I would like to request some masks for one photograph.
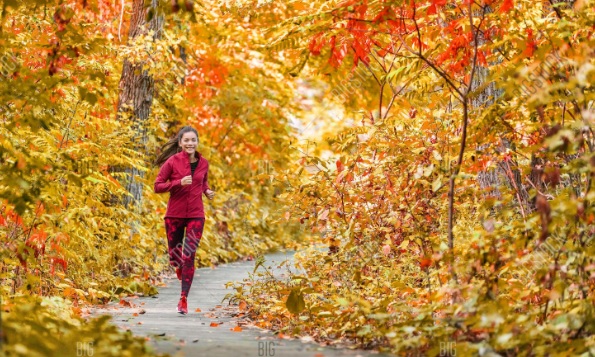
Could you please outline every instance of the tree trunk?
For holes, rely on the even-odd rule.
[[[123,120],[126,116],[131,123],[135,132],[134,149],[145,154],[149,154],[146,149],[147,137],[147,129],[145,124],[149,116],[153,99],[155,83],[153,77],[149,75],[147,70],[142,70],[143,63],[131,63],[127,58],[124,62],[119,86],[120,90],[118,106],[118,119]],[[157,12],[158,0],[152,0],[150,6],[144,7],[145,0],[133,0],[132,14],[129,32],[129,41],[153,30],[153,39],[160,39],[162,35],[164,20],[163,16]],[[122,199],[126,208],[132,203],[139,207],[142,201],[142,184],[137,178],[144,179],[144,173],[136,168],[127,168],[118,171],[125,173],[125,186],[131,196],[127,195]]]

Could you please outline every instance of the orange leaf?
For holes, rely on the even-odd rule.
[[[247,303],[245,301],[241,301],[239,304],[239,311],[242,312],[246,311]]]
[[[242,330],[243,329],[239,326],[235,326],[234,328],[230,329],[231,330],[235,332],[241,332]]]
[[[26,165],[26,163],[23,157],[19,157],[17,161],[17,168],[20,170],[24,169],[24,168]]]
[[[211,322],[210,325],[210,327],[218,327],[219,325],[219,324],[215,322]]]
[[[201,312],[201,309],[200,308],[196,308],[195,311],[196,312]]]

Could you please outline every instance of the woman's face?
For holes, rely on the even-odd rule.
[[[194,154],[196,150],[198,142],[198,138],[194,132],[185,132],[180,140],[179,144],[183,151],[184,151],[190,155]]]

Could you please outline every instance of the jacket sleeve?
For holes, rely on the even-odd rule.
[[[154,193],[160,193],[169,192],[173,187],[181,185],[181,179],[169,180],[170,177],[173,170],[172,168],[171,161],[167,160],[162,166],[155,181],[154,188]]]
[[[207,165],[207,171],[206,169],[205,175],[203,181],[203,193],[210,189],[209,185],[208,184],[208,163]]]

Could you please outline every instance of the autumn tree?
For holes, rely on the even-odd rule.
[[[105,320],[86,322],[81,318],[83,305],[103,303],[131,294],[155,295],[156,287],[168,269],[162,218],[166,207],[166,196],[154,194],[150,188],[157,171],[151,164],[159,146],[175,133],[180,125],[194,125],[201,135],[201,151],[211,162],[210,184],[219,191],[215,203],[205,208],[211,217],[197,253],[197,265],[206,266],[256,255],[274,247],[295,245],[300,233],[295,225],[274,225],[281,218],[281,204],[271,180],[272,169],[286,166],[291,130],[287,124],[290,110],[300,111],[292,102],[293,84],[282,80],[281,66],[263,62],[260,55],[249,49],[253,37],[263,38],[258,31],[247,29],[223,14],[215,1],[192,7],[192,2],[136,2],[91,1],[53,2],[2,1],[2,26],[0,34],[1,77],[0,164],[0,219],[2,328],[11,336],[3,347],[7,353],[24,350],[46,353],[69,353],[74,338],[95,336],[97,343],[109,349],[114,344],[142,356],[144,342],[118,332]],[[61,327],[60,338],[41,338],[36,331],[48,332],[48,324]],[[135,231],[130,234],[130,222],[134,222]]]
[[[455,343],[456,353],[471,354],[483,347],[505,355],[553,353],[557,351],[585,352],[593,334],[592,284],[586,272],[592,263],[593,188],[592,77],[592,2],[460,1],[431,1],[368,1],[318,2],[302,8],[297,16],[270,28],[283,58],[295,58],[286,68],[298,68],[300,76],[316,76],[329,84],[331,99],[344,103],[353,114],[346,115],[347,128],[322,142],[332,153],[296,148],[302,157],[295,170],[283,172],[288,183],[286,195],[293,203],[286,216],[338,243],[340,249],[330,257],[318,250],[307,251],[299,259],[306,272],[272,285],[265,282],[251,286],[252,295],[244,295],[260,324],[325,340],[340,338],[405,354],[440,354],[440,343]],[[288,292],[285,305],[270,303],[267,295],[279,290]],[[276,323],[265,320],[264,311],[285,317]],[[489,171],[498,175],[488,186],[483,178]]]
[[[144,68],[147,64],[143,62],[137,62],[127,57],[124,61],[119,87],[120,91],[117,110],[120,120],[128,120],[131,124],[131,130],[135,131],[134,148],[142,152],[145,156],[151,153],[147,150],[148,138],[148,129],[145,123],[148,120],[153,102],[155,81],[148,68]],[[144,0],[135,0],[132,5],[132,13],[129,26],[128,41],[132,43],[136,40],[145,41],[153,41],[161,39],[163,29],[164,17],[158,8],[158,0],[152,0],[147,7]],[[129,168],[125,170],[126,176],[126,189],[131,194],[125,196],[123,202],[127,208],[132,201],[140,204],[143,192],[143,187],[140,181],[145,177],[144,171],[137,168]]]

